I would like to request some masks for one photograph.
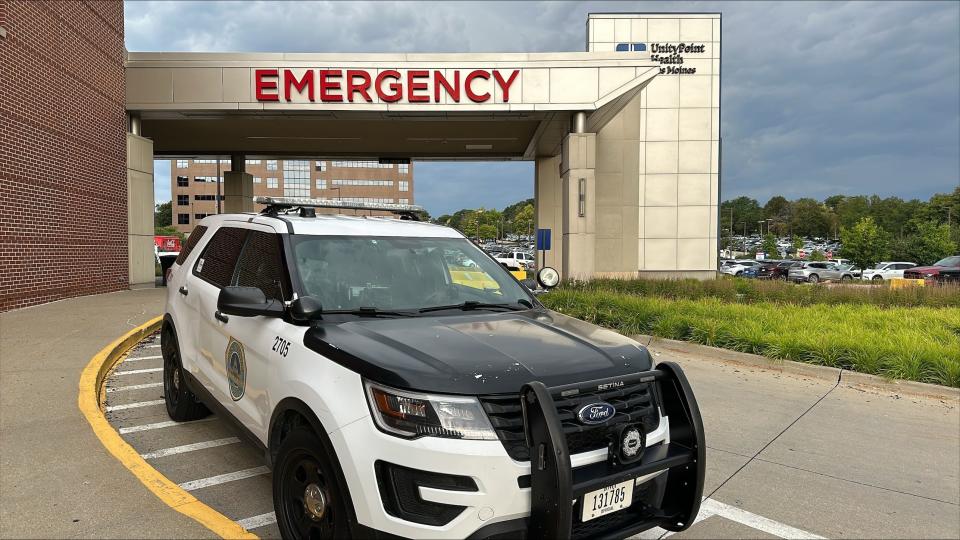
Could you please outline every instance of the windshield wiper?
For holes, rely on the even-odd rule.
[[[458,309],[463,311],[467,311],[477,309],[505,309],[511,311],[527,309],[533,306],[528,301],[520,299],[517,303],[487,303],[469,300],[458,304],[435,306],[422,308],[418,311],[421,313],[446,310]]]
[[[409,316],[413,316],[415,313],[408,311],[382,310],[375,307],[368,307],[364,306],[354,309],[323,310],[321,314],[347,314],[371,317],[378,317]]]

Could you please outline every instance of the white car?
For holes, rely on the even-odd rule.
[[[724,274],[736,276],[741,275],[744,270],[750,267],[759,265],[760,263],[754,260],[734,260],[732,261],[725,261],[725,264],[720,267],[719,271]]]
[[[191,235],[172,270],[162,331],[164,397],[168,414],[175,421],[195,420],[214,410],[234,423],[261,451],[272,470],[273,498],[278,526],[283,538],[485,538],[489,537],[568,538],[572,535],[626,537],[657,526],[676,532],[691,526],[698,512],[704,484],[706,446],[700,411],[683,371],[670,361],[654,366],[650,354],[639,342],[547,309],[499,265],[454,229],[410,220],[375,217],[316,215],[316,205],[404,212],[402,205],[348,205],[309,200],[257,197],[256,202],[269,205],[261,214],[227,214],[204,217]],[[547,267],[537,276],[546,288],[557,284],[560,275]],[[476,264],[468,273],[459,266],[466,258]]]
[[[899,278],[903,277],[904,270],[915,267],[916,263],[904,262],[880,262],[874,268],[864,270],[861,276],[863,280],[881,281],[886,279]]]
[[[499,262],[511,266],[525,269],[534,267],[536,263],[535,257],[533,255],[523,252],[516,251],[500,253],[495,259]]]

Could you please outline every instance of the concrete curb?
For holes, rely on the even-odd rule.
[[[103,387],[106,376],[129,350],[145,337],[160,329],[162,318],[156,317],[114,341],[95,355],[82,372],[79,383],[78,406],[104,448],[126,468],[152,493],[166,505],[197,522],[222,538],[254,539],[258,538],[233,521],[200,501],[164,476],[144,460],[137,451],[126,442],[106,419],[103,404],[104,396]]]
[[[867,374],[836,368],[786,360],[777,360],[758,355],[647,335],[636,335],[631,337],[650,347],[690,354],[707,356],[725,361],[766,370],[775,371],[836,382],[839,378],[841,383],[847,386],[868,387],[883,391],[956,401],[960,400],[960,388],[956,388],[919,382],[887,379],[876,375]]]

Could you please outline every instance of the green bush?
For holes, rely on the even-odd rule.
[[[910,294],[873,297],[873,301],[838,301],[823,287],[805,287],[812,291],[803,303],[769,300],[781,290],[759,282],[737,298],[736,291],[741,285],[728,282],[671,282],[606,281],[562,287],[540,298],[547,306],[563,313],[614,329],[624,334],[650,334],[672,339],[684,340],[787,360],[844,368],[883,376],[960,387],[960,308],[908,307],[919,302],[915,289],[906,289]],[[843,292],[841,299],[860,298]]]
[[[673,299],[693,299],[714,298],[730,302],[745,303],[767,302],[796,305],[835,304],[865,304],[887,307],[960,307],[960,286],[909,287],[893,289],[888,284],[874,285],[866,282],[861,286],[821,284],[814,286],[775,280],[753,280],[729,277],[714,280],[654,280],[638,279],[632,280],[600,279],[587,282],[564,283],[564,289],[589,292],[609,292],[640,296],[654,296]]]

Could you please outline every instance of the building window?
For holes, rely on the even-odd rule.
[[[344,197],[340,199],[344,202],[365,203],[393,203],[396,201],[392,198],[363,197]]]
[[[195,221],[196,220],[201,220],[208,216],[210,214],[200,213],[196,213],[198,214],[194,214]]]
[[[185,206],[189,204],[189,195],[177,195],[177,205],[180,206]]]
[[[326,180],[321,178],[317,178],[316,181],[316,189],[320,190],[324,190],[327,189],[327,182]]]
[[[253,182],[254,184],[258,184],[262,183],[262,181],[261,177],[259,177],[255,176],[254,178],[253,176]]]
[[[315,161],[315,171],[320,172],[325,172],[326,170],[326,161]]]
[[[409,172],[409,164],[404,163],[398,165],[398,170],[399,174],[408,174]]]
[[[275,177],[268,177],[267,180],[267,188],[269,189],[273,189],[278,188],[278,179]]]
[[[189,183],[189,177],[187,176],[177,176],[177,187],[188,187]]]
[[[346,168],[367,168],[384,169],[393,168],[393,164],[378,163],[378,161],[364,160],[346,160],[348,161],[339,160],[337,161],[332,161],[331,164],[333,167]]]
[[[189,160],[183,159],[180,159],[176,160],[176,167],[179,168],[187,168],[189,165]]]
[[[209,194],[197,194],[193,196],[195,201],[214,201],[218,199],[217,195]],[[220,195],[219,200],[223,200],[225,196]]]
[[[399,187],[399,191],[404,192],[410,191],[409,190],[409,181],[401,180],[399,182],[398,180]]]
[[[259,160],[245,160],[246,165],[259,165],[261,164],[261,160],[257,159]]]
[[[392,187],[394,184],[393,180],[356,179],[335,179],[331,181],[333,186],[357,186],[380,187]]]
[[[284,184],[284,196],[289,197],[302,197],[306,198],[310,197],[310,163],[306,160],[284,160],[283,164]]]
[[[274,171],[278,170],[278,164],[277,160],[267,160],[266,163],[266,170],[270,171]]]
[[[400,198],[399,201],[400,204],[409,204],[409,199],[405,198]]]
[[[189,214],[183,213],[179,213],[177,216],[177,221],[179,225],[188,225],[190,222],[190,218]]]

